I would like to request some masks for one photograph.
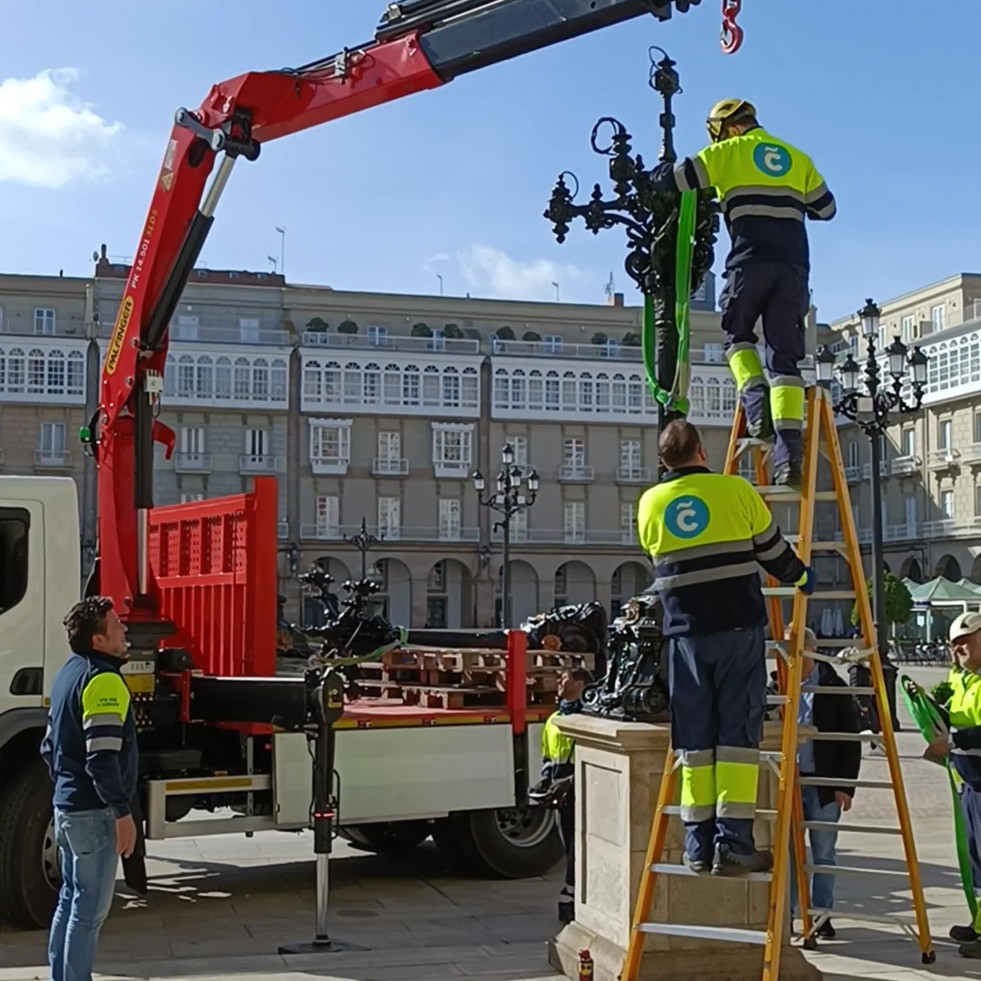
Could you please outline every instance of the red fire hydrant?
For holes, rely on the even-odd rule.
[[[592,981],[594,974],[594,963],[589,950],[583,950],[579,952],[578,969],[578,981]]]

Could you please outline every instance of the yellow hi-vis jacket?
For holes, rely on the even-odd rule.
[[[664,635],[708,635],[738,628],[765,626],[768,620],[760,584],[759,565],[781,581],[790,584],[802,583],[807,570],[783,537],[770,512],[755,488],[741,476],[712,473],[705,467],[690,467],[667,473],[662,481],[642,494],[638,509],[639,541],[654,563],[656,576],[651,587],[660,594],[664,611]]]

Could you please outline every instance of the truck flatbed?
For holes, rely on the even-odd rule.
[[[407,705],[396,699],[363,698],[345,705],[343,717],[334,726],[338,729],[359,729],[404,728],[432,726],[491,724],[510,724],[511,718],[506,706],[493,706],[457,709],[427,708],[416,705]],[[555,710],[554,706],[529,706],[526,710],[527,723],[544,722]]]

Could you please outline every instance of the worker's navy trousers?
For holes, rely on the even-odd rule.
[[[742,402],[750,424],[757,423],[770,408],[774,420],[776,439],[773,463],[778,466],[788,460],[800,461],[802,455],[801,434],[803,415],[803,395],[794,396],[792,389],[802,385],[799,363],[805,356],[805,324],[810,302],[807,268],[787,263],[760,262],[726,271],[726,284],[720,296],[721,326],[726,335],[726,349],[732,365],[731,351],[734,346],[757,345],[756,324],[761,321],[771,390],[767,388],[764,380],[747,385],[736,374]]]
[[[746,854],[754,852],[753,823],[755,812],[759,759],[766,703],[765,635],[762,626],[702,636],[670,637],[669,677],[673,749],[682,759],[682,816],[686,829],[686,851],[692,860],[711,862],[717,845],[726,844],[734,851]]]

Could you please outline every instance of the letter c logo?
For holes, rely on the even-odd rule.
[[[709,524],[710,512],[704,501],[694,496],[687,496],[674,499],[667,507],[665,513],[665,522],[667,530],[675,537],[688,540],[696,537],[705,531]]]

